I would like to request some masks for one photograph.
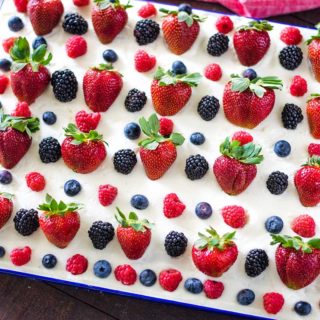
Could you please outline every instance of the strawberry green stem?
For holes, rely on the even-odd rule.
[[[315,155],[311,156],[313,157],[308,158],[307,162],[304,164],[302,165],[305,166],[311,166],[320,168],[320,157]]]
[[[306,42],[307,46],[308,45],[314,40],[320,40],[320,24],[319,22],[316,26],[315,24],[315,28],[317,29],[317,34],[310,37]]]
[[[190,27],[192,26],[194,21],[201,22],[203,22],[208,18],[204,16],[202,17],[193,13],[189,14],[187,12],[174,10],[170,10],[163,8],[162,7],[159,11],[164,14],[163,18],[169,15],[173,15],[178,17],[178,21],[181,22],[185,22],[189,28]]]
[[[9,200],[12,200],[14,196],[13,194],[8,193],[4,192],[0,192],[0,196]]]
[[[318,93],[314,93],[310,94],[309,98],[307,99],[307,103],[308,102],[314,99],[320,98],[320,94]]]
[[[100,10],[103,10],[109,8],[109,7],[114,9],[119,8],[126,9],[131,8],[134,6],[130,5],[130,0],[128,0],[127,4],[124,5],[118,0],[111,1],[107,0],[94,0],[94,3],[98,6]]]
[[[252,20],[254,21],[250,21],[247,25],[240,26],[237,30],[242,31],[248,30],[265,31],[269,31],[273,30],[273,27],[268,21],[264,20]]]
[[[154,79],[158,80],[160,86],[164,86],[173,85],[179,83],[179,82],[184,83],[190,86],[191,87],[196,87],[199,83],[202,77],[200,73],[195,73],[179,75],[175,75],[171,70],[165,71],[162,67],[158,67],[158,68],[154,76]]]

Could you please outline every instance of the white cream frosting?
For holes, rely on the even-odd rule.
[[[230,73],[240,73],[244,68],[238,61],[233,48],[231,32],[229,50],[220,57],[212,57],[205,51],[209,36],[217,32],[214,24],[219,14],[198,12],[209,16],[201,26],[200,35],[190,50],[181,56],[176,56],[167,49],[161,33],[156,42],[140,48],[133,37],[134,25],[140,19],[136,13],[142,3],[134,0],[134,8],[128,10],[129,20],[127,26],[110,45],[101,45],[93,31],[90,16],[90,7],[75,8],[70,0],[63,0],[65,12],[78,11],[89,23],[89,31],[84,36],[88,43],[88,53],[77,59],[68,58],[65,51],[65,43],[70,35],[64,32],[60,24],[52,33],[46,36],[49,51],[53,53],[53,60],[49,66],[50,72],[68,67],[76,74],[79,84],[77,98],[69,103],[60,103],[54,98],[51,87],[31,106],[32,114],[41,118],[44,111],[54,111],[59,119],[54,126],[47,126],[41,119],[41,130],[33,135],[33,143],[28,153],[12,171],[13,181],[9,186],[1,186],[1,191],[14,193],[14,212],[21,208],[36,208],[48,193],[60,200],[81,202],[86,206],[81,212],[81,228],[67,249],[58,249],[47,241],[40,229],[29,237],[23,237],[15,231],[12,219],[0,230],[0,244],[6,248],[7,254],[0,261],[1,268],[112,289],[203,306],[273,318],[264,311],[262,297],[264,293],[274,291],[282,293],[285,299],[285,306],[275,318],[285,320],[301,319],[293,310],[294,304],[300,300],[308,301],[314,309],[306,319],[320,319],[319,301],[320,283],[319,278],[306,288],[296,291],[287,288],[281,281],[275,268],[274,255],[276,247],[269,246],[270,238],[264,227],[264,222],[270,215],[280,215],[284,221],[283,233],[292,234],[289,223],[299,214],[310,214],[319,225],[319,208],[305,208],[300,204],[293,182],[294,173],[307,158],[307,145],[314,140],[309,133],[305,111],[306,95],[301,98],[291,96],[288,88],[293,75],[302,75],[308,82],[308,93],[320,92],[320,84],[314,80],[306,60],[306,45],[302,44],[304,59],[300,67],[293,71],[288,71],[281,67],[278,61],[278,53],[284,45],[279,39],[279,33],[284,26],[273,22],[274,30],[270,32],[271,46],[267,54],[259,64],[253,67],[260,76],[276,75],[284,81],[283,92],[276,92],[276,103],[270,116],[251,132],[256,142],[262,145],[265,159],[258,167],[257,177],[245,192],[235,197],[229,196],[222,192],[212,173],[213,162],[219,155],[219,145],[227,136],[240,129],[226,121],[222,107],[214,120],[205,123],[196,112],[198,103],[203,95],[215,95],[221,102],[224,85],[229,79]],[[146,177],[140,159],[132,173],[126,176],[118,173],[113,168],[112,155],[121,148],[137,149],[137,142],[126,139],[123,133],[124,125],[132,121],[138,122],[139,117],[151,115],[154,111],[151,103],[150,86],[155,69],[147,73],[135,72],[133,60],[134,53],[141,48],[157,57],[157,65],[168,69],[174,60],[182,60],[190,72],[201,72],[208,63],[219,63],[224,74],[220,81],[213,82],[203,78],[199,86],[193,89],[192,97],[184,109],[172,118],[175,124],[175,131],[184,134],[186,140],[183,146],[178,148],[178,157],[172,167],[160,180],[152,181]],[[138,273],[147,267],[159,273],[164,268],[176,268],[182,271],[184,280],[191,276],[203,280],[209,278],[196,269],[191,260],[191,248],[199,232],[211,225],[221,233],[232,231],[223,221],[220,210],[224,205],[241,204],[247,211],[250,217],[248,224],[235,235],[240,255],[232,268],[219,279],[225,284],[225,290],[221,298],[216,300],[207,299],[204,293],[193,295],[185,290],[182,282],[176,291],[171,293],[163,290],[158,283],[149,289],[138,282],[132,286],[124,286],[111,275],[106,279],[99,279],[92,274],[93,263],[100,259],[108,259],[114,268],[119,264],[130,263]],[[62,143],[64,136],[62,128],[74,120],[76,112],[83,109],[89,111],[84,101],[82,89],[82,78],[88,68],[102,62],[102,51],[110,47],[118,53],[119,59],[114,65],[123,75],[124,85],[120,95],[108,111],[103,114],[98,129],[109,144],[107,158],[98,170],[87,175],[76,174],[66,167],[62,159],[54,164],[43,164],[38,157],[38,143],[45,137],[54,136]],[[139,261],[128,261],[115,238],[103,251],[94,249],[86,232],[95,220],[108,221],[117,226],[114,216],[116,206],[129,213],[131,196],[138,193],[146,195],[150,202],[149,207],[137,214],[157,224],[152,233],[152,242],[144,255]],[[249,278],[244,271],[244,261],[249,249],[260,248],[267,250],[271,265],[259,277]],[[0,41],[10,36],[24,35],[31,42],[35,36],[30,23],[25,15],[20,14],[26,27],[16,35],[7,28],[7,18],[17,14],[12,0],[5,0],[0,16]],[[166,253],[163,245],[166,234],[171,230],[182,231],[190,239],[187,251],[182,257],[170,258]],[[205,157],[211,168],[203,179],[196,181],[189,181],[184,172],[186,157],[199,153]],[[281,112],[285,103],[295,103],[302,107],[305,118],[296,130],[284,130],[281,121]],[[174,191],[186,205],[186,210],[180,218],[167,220],[162,213],[163,196]],[[268,176],[274,170],[283,171],[289,175],[289,186],[285,193],[279,196],[271,195],[264,184]],[[133,88],[144,90],[149,98],[147,104],[140,113],[130,113],[125,110],[124,100],[128,91]],[[89,266],[87,272],[81,275],[73,276],[65,270],[66,259],[77,252],[89,258]],[[24,267],[14,267],[10,261],[9,253],[13,248],[28,245],[32,248],[32,260]],[[98,186],[108,183],[118,187],[118,196],[114,204],[106,208],[98,203]],[[45,175],[47,185],[43,192],[33,192],[27,188],[24,177],[29,171],[37,171]],[[239,305],[236,300],[237,291],[245,288],[251,288],[256,294],[255,302],[247,307]],[[194,213],[195,204],[202,201],[208,201],[213,206],[213,215],[207,220],[200,220]],[[71,178],[77,179],[82,185],[82,192],[74,198],[66,196],[63,190],[64,183]],[[286,158],[279,158],[273,151],[274,142],[282,139],[289,141],[292,147],[292,153]],[[12,112],[17,102],[10,88],[0,98],[6,112]],[[48,253],[57,255],[58,265],[52,270],[45,269],[41,263],[42,256]],[[204,133],[207,141],[201,146],[192,145],[189,141],[190,134],[197,131]],[[248,21],[235,15],[232,19],[236,27]],[[315,31],[301,28],[305,40]],[[6,56],[1,46],[0,57]],[[161,23],[160,15],[155,19]]]

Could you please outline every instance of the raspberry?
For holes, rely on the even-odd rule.
[[[83,256],[79,254],[75,254],[67,260],[66,269],[67,271],[74,275],[78,275],[83,273],[87,270],[88,264],[88,260]]]
[[[224,286],[222,282],[218,281],[210,280],[206,280],[204,283],[204,291],[206,295],[209,299],[215,299],[219,298],[222,294],[224,290]]]
[[[251,142],[253,141],[253,139],[252,135],[244,131],[238,131],[234,133],[232,137],[232,141],[236,141],[235,140],[239,141],[241,146]]]
[[[118,193],[118,189],[115,187],[111,185],[107,184],[108,185],[100,185],[99,188],[98,196],[100,204],[103,206],[108,206],[112,204],[116,197]]]
[[[24,13],[27,12],[27,8],[28,0],[14,0],[14,3],[18,12]]]
[[[182,280],[182,277],[181,272],[175,269],[167,269],[162,271],[161,271],[159,275],[159,283],[162,288],[170,292],[175,291],[179,285],[179,284]]]
[[[233,23],[229,16],[223,16],[221,17],[219,17],[216,22],[216,26],[217,30],[221,33],[226,34],[232,30],[233,28]]]
[[[314,143],[310,143],[308,147],[308,152],[310,157],[314,156],[312,155],[320,156],[320,144]]]
[[[135,54],[134,58],[135,66],[136,70],[139,72],[146,72],[151,70],[156,64],[156,60],[155,56],[151,55],[149,55],[146,51],[142,50],[138,50]]]
[[[3,94],[5,91],[9,83],[9,79],[6,75],[2,74],[0,74],[0,94]]]
[[[308,90],[308,88],[307,81],[303,78],[300,76],[294,76],[291,83],[290,87],[290,91],[291,95],[299,97],[303,96]]]
[[[87,52],[87,43],[85,39],[82,36],[76,35],[69,38],[66,43],[66,47],[67,55],[71,58],[75,58],[79,57],[83,55]]]
[[[290,45],[295,45],[299,44],[302,40],[302,36],[299,29],[295,27],[286,27],[281,31],[280,38],[285,44]]]
[[[74,5],[79,7],[86,6],[89,4],[89,0],[73,0]]]
[[[163,117],[163,118],[160,119],[160,126],[159,133],[164,136],[170,136],[173,130],[174,123],[173,122],[171,119]]]
[[[215,63],[211,64],[210,64],[205,67],[204,74],[207,79],[214,81],[219,81],[222,76],[222,72],[221,67],[217,64],[213,64]]]
[[[263,303],[265,311],[271,314],[277,314],[282,308],[284,304],[284,299],[282,295],[278,293],[274,292],[272,292],[264,294],[263,299]]]
[[[168,218],[174,218],[179,216],[182,214],[186,207],[180,200],[176,194],[174,193],[169,193],[164,199],[163,205],[163,209],[164,215]]]
[[[11,114],[12,116],[21,117],[31,117],[31,112],[27,103],[25,102],[19,102],[14,110]]]
[[[2,43],[3,48],[6,53],[9,53],[10,49],[13,47],[14,43],[18,38],[16,37],[9,37],[11,38],[4,39]]]
[[[148,18],[154,16],[156,16],[157,12],[156,8],[155,7],[152,3],[147,3],[141,7],[138,11],[138,15],[143,18]]]
[[[306,214],[305,215],[301,215],[297,217],[292,221],[291,226],[292,230],[296,233],[302,237],[304,237],[309,238],[314,236],[315,235],[315,231],[316,225],[314,219],[310,216]]]
[[[37,192],[42,191],[45,187],[46,182],[44,176],[37,172],[29,172],[25,177],[27,185],[30,189]]]
[[[116,279],[117,280],[121,282],[122,284],[127,285],[132,285],[136,282],[137,276],[137,274],[134,268],[127,264],[123,264],[125,265],[120,265],[115,268],[114,272]]]
[[[231,206],[225,206],[221,211],[223,218],[225,223],[233,228],[240,228],[244,227],[247,221],[247,216],[245,210],[241,206],[233,205]]]
[[[75,119],[76,124],[80,131],[88,133],[91,130],[95,130],[97,127],[100,121],[101,117],[100,113],[95,113],[97,112],[91,113],[87,113],[87,112],[83,110],[81,111],[80,111],[76,114]]]
[[[10,254],[10,258],[12,263],[17,266],[21,266],[26,264],[30,261],[31,257],[31,248],[27,246],[23,247],[25,248],[16,248],[12,250]]]

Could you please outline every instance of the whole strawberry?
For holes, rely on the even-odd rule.
[[[242,26],[234,33],[233,42],[236,53],[241,64],[245,66],[252,66],[258,63],[264,56],[268,50],[270,46],[270,38],[268,32],[274,28],[267,21],[261,20],[263,21],[252,21],[247,25]]]
[[[209,276],[215,277],[219,277],[229,269],[233,265],[236,260],[238,255],[238,251],[237,246],[233,241],[235,231],[231,233],[227,233],[220,237],[217,232],[211,227],[206,230],[209,235],[205,235],[199,232],[199,238],[195,243],[192,249],[192,258],[193,262],[198,269],[205,274]]]
[[[38,35],[44,35],[49,33],[57,26],[64,11],[64,8],[61,0],[29,0],[27,8],[28,15],[30,19],[34,32]]]
[[[275,100],[275,94],[273,89],[282,89],[282,81],[276,77],[271,76],[269,77],[259,77],[252,80],[236,75],[232,75],[231,81],[226,84],[223,95],[223,106],[225,115],[228,120],[235,125],[250,129],[254,128],[264,120],[271,112],[274,106]]]
[[[165,137],[159,134],[160,124],[156,114],[152,114],[147,121],[145,118],[140,118],[139,123],[142,131],[149,137],[139,142],[140,149],[139,151],[141,160],[143,164],[146,174],[150,180],[155,180],[161,178],[174,162],[177,156],[176,146],[182,145],[185,139],[181,134],[177,133],[172,133],[169,138],[165,138]]]
[[[181,75],[176,75],[170,70],[166,72],[163,68],[159,67],[155,74],[154,79],[151,86],[151,92],[152,100],[155,111],[159,114],[163,116],[171,116],[177,113],[186,105],[190,98],[192,93],[192,87],[196,87],[200,81],[201,77],[200,73],[185,74]]]
[[[316,25],[318,32],[318,33],[310,38],[307,42],[308,46],[308,58],[311,64],[312,69],[315,77],[318,82],[320,82],[320,23]]]
[[[12,201],[13,195],[8,193],[0,192],[0,229],[5,225],[10,218],[13,210],[13,203]]]
[[[272,234],[272,245],[279,244],[276,250],[275,257],[276,265],[278,273],[283,283],[288,287],[295,290],[303,288],[309,285],[317,278],[320,273],[320,238],[313,238],[307,242],[303,242],[302,238],[297,236],[293,237],[284,235]]]
[[[26,38],[19,37],[15,42],[13,47],[11,48],[10,53],[13,62],[10,75],[12,88],[13,92],[19,101],[23,101],[29,104],[33,103],[46,89],[50,82],[50,72],[45,66],[49,64],[52,58],[52,54],[50,52],[46,57],[46,45],[43,44],[38,47],[30,55],[30,47]]]
[[[39,118],[27,118],[11,116],[0,112],[0,163],[4,168],[9,169],[13,168],[24,156],[30,148],[32,141],[31,133],[33,133],[39,130]]]
[[[39,223],[42,230],[48,241],[60,248],[66,248],[73,239],[78,231],[80,227],[80,217],[77,210],[81,209],[81,205],[74,203],[65,204],[63,201],[58,202],[49,195],[46,195],[45,203],[39,205],[38,209],[43,211],[39,218]]]
[[[320,94],[314,93],[315,94],[311,94],[311,95],[307,102],[306,110],[310,131],[310,132],[314,138],[319,139],[320,137]]]
[[[263,159],[263,155],[260,154],[261,150],[261,147],[250,142],[242,146],[238,140],[231,140],[228,137],[220,146],[220,151],[222,155],[215,160],[213,167],[213,171],[218,183],[224,192],[230,195],[237,195],[246,190],[254,179],[257,173],[256,163],[257,164],[261,163]]]
[[[119,0],[110,1],[108,0],[94,0],[95,5],[92,10],[91,16],[94,29],[101,43],[106,44],[111,43],[114,39],[124,28],[128,21],[128,17],[126,9],[133,7],[129,3],[129,1],[126,5],[122,5]]]
[[[123,251],[128,258],[134,260],[141,258],[145,252],[150,243],[151,239],[151,229],[153,225],[149,221],[145,219],[139,220],[135,212],[130,212],[128,219],[117,207],[117,212],[115,217],[119,224],[116,231],[117,237]]]
[[[96,131],[92,130],[88,133],[80,132],[74,124],[69,124],[67,128],[64,129],[66,137],[63,142],[61,147],[61,151],[62,157],[66,165],[75,172],[84,174],[92,172],[98,168],[105,159],[107,155],[105,144],[103,140],[103,136]]]
[[[121,74],[113,69],[112,65],[108,64],[101,64],[97,67],[94,67],[88,70],[85,74],[83,80],[83,89],[85,101],[87,105],[92,111],[97,112],[104,112],[108,110],[118,96],[122,88],[123,84]]]

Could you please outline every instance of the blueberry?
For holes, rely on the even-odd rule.
[[[69,196],[75,196],[81,191],[81,187],[80,183],[76,180],[72,179],[66,182],[64,186],[64,192]]]
[[[189,4],[187,4],[183,3],[179,5],[178,10],[178,11],[182,11],[187,13],[190,14],[192,13],[192,6]]]
[[[195,278],[189,278],[185,281],[184,286],[184,288],[188,291],[194,294],[198,294],[202,292],[203,290],[203,285],[201,281],[199,279]]]
[[[277,234],[281,232],[283,228],[283,221],[280,217],[276,216],[270,216],[265,222],[265,227],[268,232],[272,233]]]
[[[33,49],[35,50],[36,49],[41,45],[43,45],[43,44],[47,46],[47,42],[44,37],[41,36],[37,36],[34,40],[32,44]]]
[[[187,73],[187,69],[185,65],[182,61],[174,61],[172,65],[172,72],[176,75],[180,75],[185,74]]]
[[[103,59],[108,62],[113,63],[117,61],[118,60],[118,56],[116,52],[114,50],[110,49],[103,51]]]
[[[157,279],[155,272],[149,269],[146,269],[142,271],[139,276],[139,279],[142,285],[149,287],[153,286],[155,283]]]
[[[307,302],[303,301],[300,301],[295,304],[294,309],[298,315],[305,316],[310,314],[312,310],[312,309],[311,305]]]
[[[203,134],[199,132],[194,132],[196,133],[192,133],[190,137],[190,142],[194,144],[195,145],[201,145],[205,142],[205,138]]]
[[[212,214],[212,208],[210,204],[206,202],[201,202],[197,204],[195,210],[196,215],[201,219],[208,219]]]
[[[5,255],[5,251],[4,247],[0,246],[0,258],[1,258]]]
[[[289,143],[287,141],[283,140],[279,140],[279,141],[275,143],[274,148],[274,152],[280,157],[285,157],[289,155],[291,151],[291,147]]]
[[[100,278],[105,278],[109,276],[112,270],[112,268],[109,262],[105,260],[99,260],[94,264],[93,269],[94,275]]]
[[[237,300],[239,304],[244,305],[250,305],[255,299],[255,295],[253,291],[249,289],[244,289],[240,291],[239,292],[237,295]]]
[[[4,72],[6,72],[10,71],[11,66],[12,64],[10,60],[3,58],[4,59],[0,59],[0,70]]]
[[[11,31],[16,32],[22,30],[24,26],[23,22],[20,17],[15,16],[13,17],[11,17],[8,21],[8,26]]]
[[[45,268],[50,269],[54,268],[56,266],[57,262],[57,258],[52,254],[46,254],[42,259],[42,263]]]
[[[130,122],[132,123],[129,123],[125,126],[124,131],[125,136],[129,139],[132,140],[138,139],[141,133],[141,131],[140,127],[137,123],[133,122]]]
[[[131,198],[131,204],[134,208],[142,210],[147,208],[149,204],[148,198],[143,195],[137,194]]]
[[[249,69],[244,70],[242,74],[243,76],[244,77],[250,79],[248,80],[252,80],[256,78],[257,78],[257,74],[255,70],[251,68],[247,68]]]
[[[0,183],[3,184],[10,184],[12,181],[12,175],[9,171],[5,170],[1,170],[0,173]]]
[[[49,125],[54,125],[52,124],[56,123],[57,118],[55,113],[50,111],[48,111],[43,113],[42,118],[45,123]]]

